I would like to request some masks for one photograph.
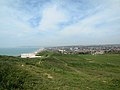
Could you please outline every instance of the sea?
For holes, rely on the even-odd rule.
[[[31,53],[36,51],[41,48],[33,48],[29,47],[31,48],[0,48],[0,55],[14,56],[19,56],[24,53]]]

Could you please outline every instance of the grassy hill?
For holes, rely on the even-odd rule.
[[[31,59],[27,58],[25,59],[18,57],[0,56],[0,90],[119,90],[120,88],[120,54],[116,54],[96,55],[62,55],[50,53],[50,55],[47,51],[44,56],[48,56],[45,58],[41,58]]]

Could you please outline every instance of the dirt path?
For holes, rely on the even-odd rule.
[[[81,72],[75,68],[70,66],[65,62],[64,61],[59,59],[60,58],[54,57],[53,58],[62,62],[62,64],[63,62],[65,66],[70,69],[80,74]]]

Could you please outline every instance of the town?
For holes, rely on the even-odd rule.
[[[114,45],[97,45],[83,46],[78,46],[80,45],[76,46],[64,46],[50,47],[43,48],[36,51],[32,53],[27,53],[21,54],[21,58],[39,58],[43,56],[37,56],[37,54],[43,52],[43,51],[47,51],[54,52],[62,54],[89,54],[93,55],[100,54],[120,54],[120,45],[118,44]]]
[[[66,46],[54,47],[46,48],[45,50],[57,52],[59,52],[63,54],[93,54],[91,55],[99,54],[112,53],[116,54],[120,53],[120,45],[116,44],[117,45],[97,45],[83,46]]]

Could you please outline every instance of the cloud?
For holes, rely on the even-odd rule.
[[[59,28],[58,24],[61,23],[68,21],[67,20],[67,18],[61,10],[55,5],[49,5],[49,6],[45,8],[42,14],[42,18],[40,24],[38,25],[40,25],[39,29],[44,31],[45,30],[55,30],[59,29]]]
[[[99,32],[103,32],[103,33],[107,30],[116,32],[115,30],[119,31],[117,30],[120,29],[120,26],[117,24],[120,24],[120,13],[115,11],[120,9],[119,5],[120,5],[118,2],[116,5],[115,1],[114,4],[110,6],[109,4],[112,4],[113,2],[111,3],[109,3],[105,8],[103,5],[103,8],[101,8],[96,11],[96,9],[92,10],[96,12],[96,13],[91,14],[87,14],[89,15],[83,19],[77,20],[79,21],[69,26],[64,28],[61,32],[62,34],[70,36],[71,35],[77,35],[82,34],[93,33],[97,34]],[[117,27],[118,29],[115,28]]]
[[[46,45],[46,43],[50,45],[62,45],[85,44],[96,43],[94,44],[103,43],[120,43],[119,39],[120,37],[120,11],[119,13],[120,7],[120,1],[118,0],[108,0],[110,1],[103,0],[97,1],[99,0],[75,0],[77,1],[71,0],[0,0],[0,39],[3,40],[0,44],[0,46],[3,46],[8,44],[13,45],[14,42],[14,46],[19,45],[30,45],[28,44],[35,45]],[[6,36],[10,38],[6,40]]]

